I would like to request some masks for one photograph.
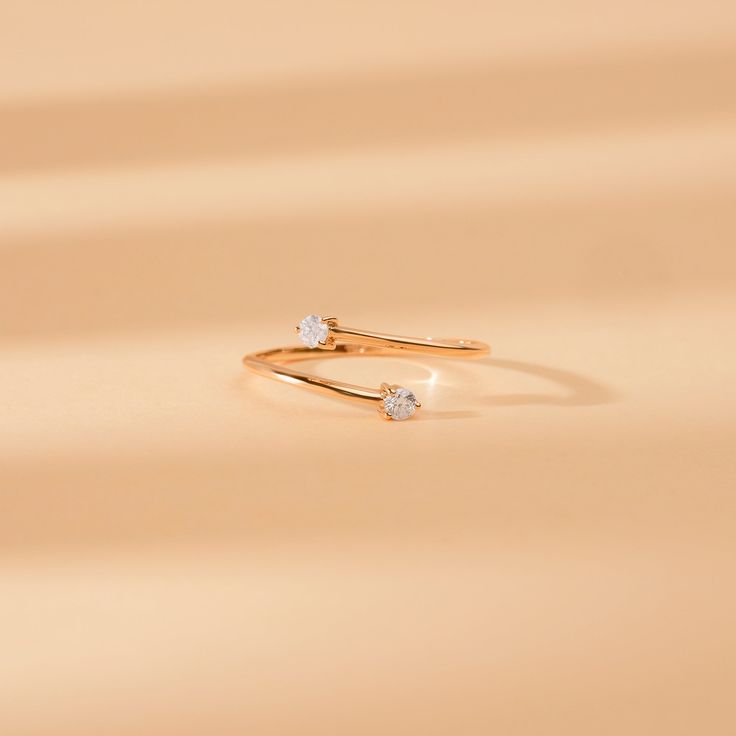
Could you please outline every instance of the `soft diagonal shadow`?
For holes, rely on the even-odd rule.
[[[487,404],[498,406],[507,406],[537,404],[544,404],[560,406],[591,406],[612,403],[619,398],[613,390],[598,382],[570,371],[527,362],[503,359],[488,358],[477,362],[490,367],[515,371],[538,377],[556,384],[565,389],[566,393],[559,395],[543,393],[519,393],[484,396],[483,401]]]
[[[656,54],[601,55],[587,59],[532,60],[509,64],[480,64],[402,73],[397,70],[347,75],[339,74],[259,85],[237,82],[149,92],[137,91],[2,104],[0,110],[4,133],[0,138],[0,168],[4,173],[72,169],[96,169],[143,164],[236,158],[251,159],[328,150],[352,150],[450,140],[547,135],[574,130],[608,129],[683,118],[725,115],[735,107],[729,84],[735,57],[733,45],[708,44],[702,47]]]
[[[455,410],[449,411],[427,409],[423,409],[421,414],[416,416],[421,420],[448,419],[460,419],[477,418],[481,416],[481,412],[470,410]]]

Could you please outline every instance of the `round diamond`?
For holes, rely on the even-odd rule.
[[[385,413],[394,420],[404,420],[409,418],[414,414],[417,404],[416,398],[412,392],[405,388],[400,387],[383,399]]]
[[[318,343],[323,342],[328,338],[329,326],[322,321],[322,317],[318,315],[309,315],[300,322],[299,329],[299,337],[304,344],[311,348],[317,347]]]

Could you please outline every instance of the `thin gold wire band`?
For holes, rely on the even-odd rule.
[[[442,357],[463,358],[476,358],[486,356],[491,352],[488,344],[476,340],[452,338],[412,337],[400,336],[339,325],[338,318],[309,315],[295,329],[306,346],[326,350],[332,350],[339,345],[355,345],[388,348],[397,351],[407,351]]]
[[[374,404],[382,401],[383,397],[381,388],[364,387],[318,376],[290,367],[291,363],[307,360],[322,359],[347,355],[387,355],[388,351],[380,348],[349,346],[338,346],[329,353],[322,353],[306,347],[293,346],[266,350],[247,355],[243,359],[244,365],[253,372],[263,376],[320,392],[324,394]]]
[[[404,337],[339,326],[336,319],[311,315],[302,321],[297,330],[305,346],[275,348],[246,355],[242,361],[248,369],[260,375],[329,395],[375,405],[385,419],[403,420],[409,418],[421,404],[410,390],[395,384],[382,383],[378,388],[365,387],[318,376],[290,367],[292,363],[305,360],[349,355],[373,356],[400,355],[409,352],[436,356],[460,358],[479,358],[489,354],[490,348],[487,344],[476,340],[460,339],[441,339]]]

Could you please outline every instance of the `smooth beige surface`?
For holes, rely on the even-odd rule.
[[[215,734],[628,735],[733,734],[736,675],[736,404],[733,330],[736,301],[736,30],[733,8],[722,3],[400,3],[292,3],[258,7],[216,0],[175,3],[5,3],[0,28],[0,733],[4,736],[211,736]],[[493,357],[476,362],[350,358],[313,364],[327,375],[364,384],[399,383],[414,389],[424,406],[411,422],[383,423],[370,408],[317,396],[243,372],[241,355],[294,340],[292,326],[308,312],[333,313],[347,324],[402,334],[473,337],[492,343]]]

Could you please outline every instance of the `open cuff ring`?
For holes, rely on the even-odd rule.
[[[487,356],[491,349],[486,343],[467,339],[441,339],[405,337],[341,326],[336,318],[310,315],[302,320],[296,330],[304,346],[276,348],[246,355],[243,359],[244,365],[255,373],[330,395],[375,405],[386,420],[404,420],[410,418],[421,405],[412,391],[395,384],[383,383],[377,388],[359,386],[321,377],[292,368],[290,364],[299,361],[345,355],[358,356],[399,355],[409,353],[417,353],[434,356],[469,359]]]

